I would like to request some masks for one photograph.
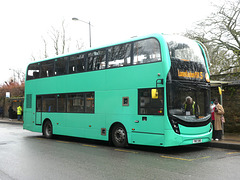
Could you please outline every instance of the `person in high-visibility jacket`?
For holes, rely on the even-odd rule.
[[[18,120],[20,120],[22,115],[22,107],[20,106],[17,107],[17,112]]]
[[[200,109],[197,109],[198,107],[196,107],[196,105],[195,100],[194,102],[190,96],[187,96],[184,104],[184,109],[186,113],[186,115],[196,115],[196,110],[196,109],[198,110],[197,111]]]

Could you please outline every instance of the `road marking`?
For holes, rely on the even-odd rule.
[[[126,150],[120,149],[114,149],[115,151],[124,152],[137,154],[139,152]]]
[[[228,152],[230,153],[225,153],[229,155],[233,154],[240,153],[240,152]]]
[[[210,158],[212,156],[208,156],[194,159],[190,159],[180,158],[168,156],[160,156],[163,158],[173,159],[178,160],[187,161],[191,162],[192,161],[204,159]]]
[[[163,158],[172,159],[186,161],[190,162],[192,161],[204,159],[210,158],[211,156],[202,157],[194,159],[190,159],[180,158],[168,156],[159,156]],[[121,149],[113,149],[116,151],[129,153],[133,153],[136,154],[140,152],[127,150]],[[81,145],[87,147],[92,147],[96,148],[98,146],[93,145],[83,144]],[[66,141],[61,141],[57,140],[56,142],[63,143],[71,143]],[[231,154],[233,154],[240,153],[239,151],[237,152],[232,152],[226,153],[230,155]],[[43,140],[46,138],[35,138],[39,140]]]
[[[187,161],[192,161],[196,159],[189,159],[179,158],[168,156],[161,156],[159,157],[165,158],[178,160]]]
[[[82,144],[82,146],[89,147],[98,147],[93,145]]]
[[[61,141],[57,140],[56,142],[65,143],[70,143],[66,141]]]
[[[205,157],[204,157],[193,159],[194,160],[206,159],[211,157],[212,156],[207,156]]]

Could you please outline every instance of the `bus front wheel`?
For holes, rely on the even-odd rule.
[[[50,121],[46,121],[44,124],[43,129],[43,135],[47,138],[49,139],[53,137],[52,124]]]
[[[120,125],[115,125],[112,131],[112,138],[111,136],[113,144],[117,147],[126,147],[128,143],[127,140],[127,133],[124,127],[122,126],[124,125],[122,125],[118,124]]]

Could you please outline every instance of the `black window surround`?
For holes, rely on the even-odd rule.
[[[138,114],[141,115],[164,115],[164,88],[157,88],[158,96],[157,98],[152,98],[152,89],[156,89],[154,88],[145,88],[143,89],[138,89]]]
[[[95,105],[94,107],[95,101],[95,93],[93,92],[80,92],[78,93],[67,93],[57,94],[37,95],[36,98],[36,112],[48,112],[67,113],[94,113],[95,111]]]
[[[45,78],[70,74],[101,70],[119,67],[123,67],[142,64],[158,62],[162,61],[161,57],[161,53],[159,41],[155,38],[148,38],[132,42],[120,44],[87,52],[80,53],[52,59],[28,65],[27,80],[29,80],[41,78]]]

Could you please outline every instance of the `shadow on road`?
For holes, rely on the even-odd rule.
[[[174,155],[187,153],[190,152],[199,152],[205,149],[206,149],[206,147],[199,145],[192,145],[173,147],[158,147],[152,146],[134,145],[128,145],[125,149],[137,151],[149,152],[156,153],[161,153]],[[114,147],[112,144],[107,141],[94,140],[90,139],[81,138],[75,137],[65,136],[57,135],[53,135],[55,136],[51,139],[48,139],[50,142],[51,140],[56,141],[63,141],[77,143],[85,144],[90,145],[108,147]],[[47,139],[43,136],[28,136],[25,138],[36,139],[36,138]]]

